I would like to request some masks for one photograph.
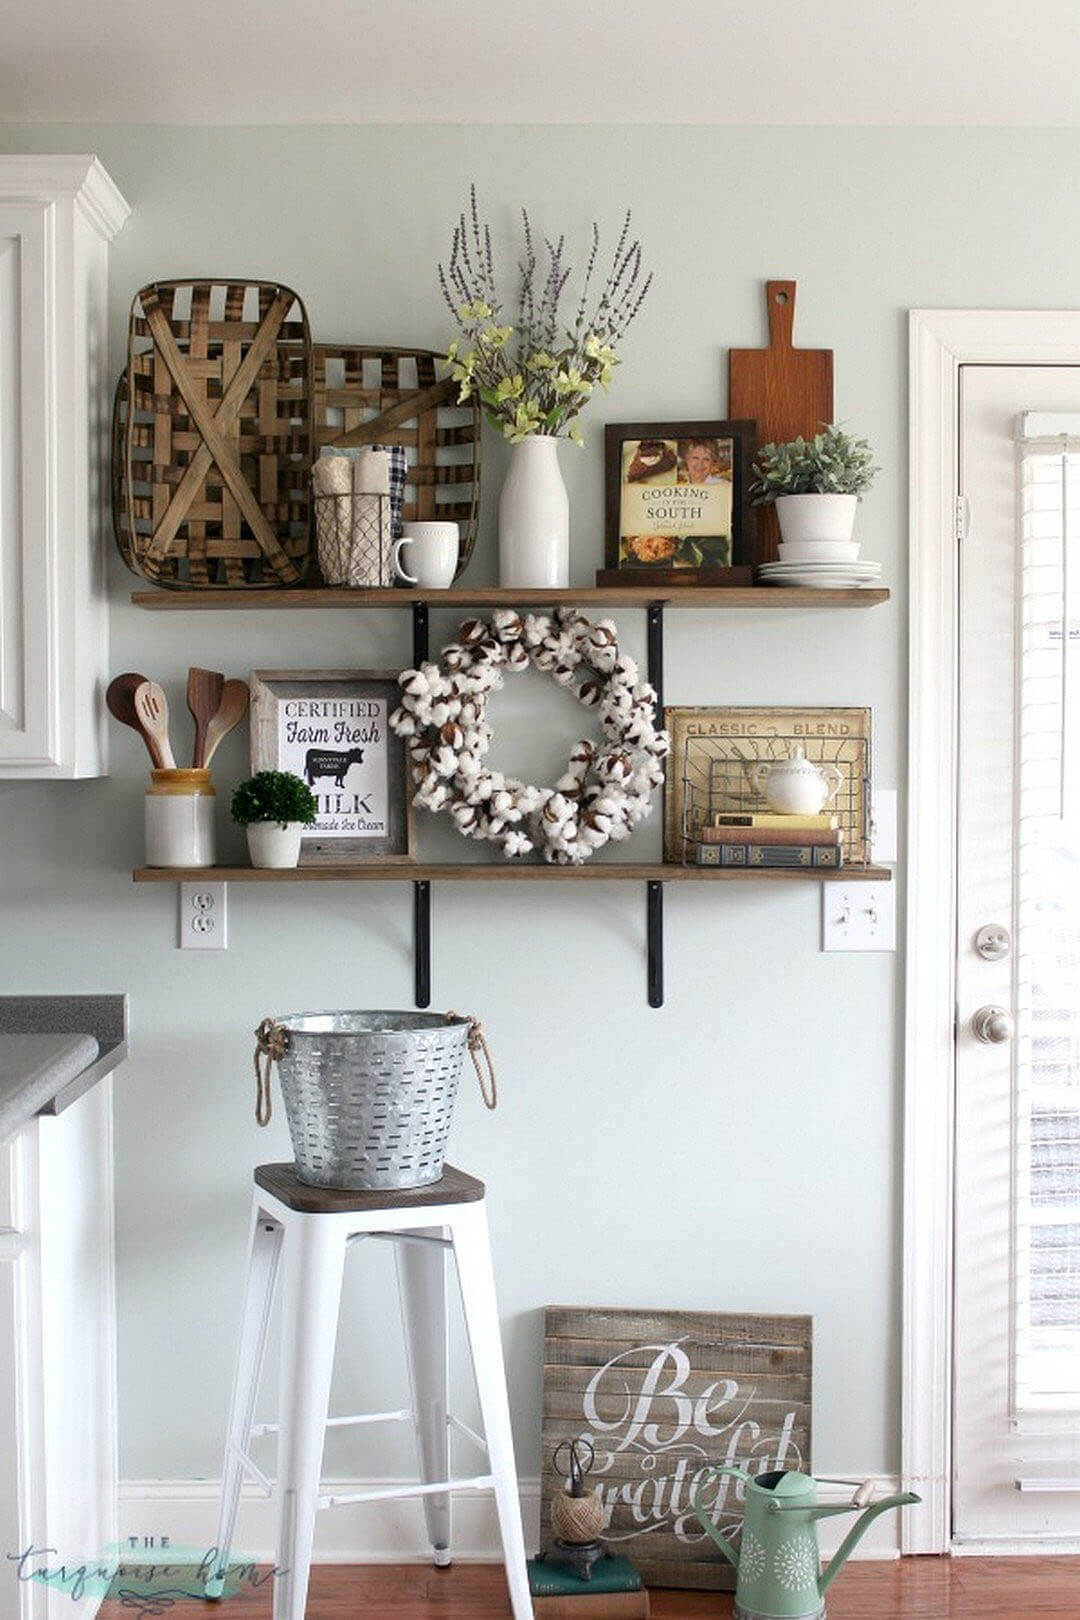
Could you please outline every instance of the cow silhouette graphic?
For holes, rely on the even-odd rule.
[[[365,752],[361,749],[352,749],[344,752],[314,749],[308,749],[305,758],[305,778],[308,786],[313,787],[317,779],[325,777],[333,777],[335,787],[339,789],[344,788],[346,775],[352,766],[362,764]]]

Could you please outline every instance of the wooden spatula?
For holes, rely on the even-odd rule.
[[[208,767],[222,740],[242,721],[247,710],[249,699],[249,688],[244,681],[236,679],[225,680],[220,705],[208,724],[205,735],[204,762]]]
[[[175,758],[170,744],[168,730],[169,714],[166,696],[160,685],[152,681],[144,681],[134,692],[135,711],[146,733],[155,743],[162,761],[162,769],[176,770]]]
[[[163,762],[155,740],[147,731],[135,708],[134,694],[141,685],[147,684],[147,679],[142,673],[126,672],[115,677],[110,683],[105,694],[107,707],[115,719],[133,729],[142,737],[155,768],[163,768]]]
[[[729,418],[755,420],[758,447],[770,442],[783,443],[798,436],[811,437],[833,418],[833,351],[798,349],[792,346],[796,291],[795,281],[770,281],[765,284],[770,346],[760,350],[729,350]],[[779,532],[772,506],[759,510],[758,537],[758,561],[774,559]]]
[[[195,722],[195,737],[192,763],[195,768],[202,768],[206,762],[206,737],[208,725],[220,707],[225,677],[219,672],[193,667],[188,672],[187,695],[187,706]]]

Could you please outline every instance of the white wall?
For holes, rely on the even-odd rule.
[[[610,396],[593,412],[587,450],[562,452],[573,505],[574,578],[587,583],[602,554],[602,420],[723,415],[727,346],[763,343],[762,279],[799,279],[798,341],[836,349],[837,416],[871,436],[886,471],[859,517],[866,550],[884,562],[894,601],[872,612],[669,616],[667,701],[872,703],[879,784],[900,783],[905,600],[905,312],[910,305],[1071,305],[1078,293],[1073,215],[1080,150],[1066,133],[847,130],[23,128],[0,130],[0,150],[97,150],[135,210],[112,255],[112,372],[119,371],[130,296],[150,278],[192,274],[277,277],[303,293],[316,337],[440,345],[449,336],[433,272],[471,177],[497,218],[527,200],[537,222],[580,243],[595,212],[610,239],[629,203],[657,276]],[[811,884],[668,890],[665,1009],[644,1002],[644,894],[629,888],[453,888],[435,894],[434,1003],[481,1013],[500,1066],[503,1105],[493,1118],[465,1086],[452,1139],[452,1158],[487,1179],[522,1473],[538,1472],[540,1307],[550,1302],[813,1312],[816,1334],[814,1462],[820,1470],[894,1472],[898,1462],[898,960],[818,952],[819,891]],[[205,1478],[217,1473],[235,1337],[251,1166],[289,1154],[283,1118],[261,1133],[252,1119],[251,1032],[261,1015],[300,1007],[410,1004],[411,891],[392,886],[238,887],[230,895],[230,948],[225,956],[177,952],[174,891],[130,885],[140,853],[144,764],[136,738],[115,735],[111,778],[93,784],[0,784],[0,983],[5,991],[129,990],[136,1054],[117,1082],[122,1468],[128,1478]],[[186,667],[386,666],[409,659],[405,614],[144,614],[128,604],[134,578],[113,558],[113,669],[140,668],[163,680],[180,716]],[[339,1411],[395,1403],[402,1384],[387,1261],[365,1256],[349,1279]],[[365,1434],[328,1454],[341,1473],[395,1473],[407,1454]],[[501,700],[499,747],[540,774],[556,764],[521,754],[512,723],[552,694],[518,689]],[[491,441],[476,580],[493,578],[493,507],[503,458]],[[235,738],[216,767],[224,843],[227,795],[246,763]],[[424,820],[423,847],[442,853],[454,845]],[[659,850],[659,815],[639,838],[643,856]],[[641,619],[625,614],[627,642],[643,652]]]

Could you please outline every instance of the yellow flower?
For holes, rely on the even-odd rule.
[[[496,390],[496,397],[499,402],[516,398],[521,395],[524,387],[524,381],[520,373],[515,374],[501,379]]]
[[[594,333],[589,333],[586,338],[583,347],[585,355],[589,358],[600,362],[602,366],[609,367],[615,363],[615,354],[613,349],[608,345],[601,343]]]
[[[459,340],[453,340],[448,346],[445,358],[448,363],[452,363],[456,360],[459,348]]]
[[[478,341],[493,349],[499,350],[504,346],[511,334],[513,328],[508,325],[503,327],[493,326],[478,334]]]
[[[584,446],[584,441],[577,418],[573,418],[567,425],[567,436],[573,444],[580,448]]]
[[[540,421],[539,411],[535,403],[528,401],[518,405],[514,418],[504,424],[503,431],[504,435],[512,443],[518,443],[538,429]]]
[[[588,395],[592,390],[592,385],[575,367],[558,371],[554,379],[554,390],[557,396],[563,397],[575,393],[581,393]]]
[[[481,299],[477,298],[458,307],[458,316],[463,321],[476,321],[490,318],[494,311]]]
[[[541,371],[553,368],[556,362],[552,356],[545,351],[541,350],[530,356],[526,363],[529,368],[536,371]]]

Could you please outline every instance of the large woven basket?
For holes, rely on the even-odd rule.
[[[476,538],[480,492],[481,450],[481,415],[476,403],[457,404],[458,385],[450,380],[436,381],[437,352],[427,349],[316,343],[313,347],[316,448],[378,443],[404,445],[408,464],[402,519],[457,521],[460,531],[459,576],[471,557]]]
[[[420,1186],[440,1179],[471,1020],[451,1014],[369,1011],[291,1014],[273,1021],[283,1055],[278,1058],[278,1071],[293,1145],[298,1179],[317,1186],[358,1189],[384,1189]]]
[[[307,316],[298,294],[274,282],[179,280],[152,283],[135,296],[130,317],[127,367],[117,388],[113,425],[113,506],[115,535],[126,563],[139,575],[167,588],[260,587],[298,585],[311,555],[310,468],[314,455],[312,350]]]

